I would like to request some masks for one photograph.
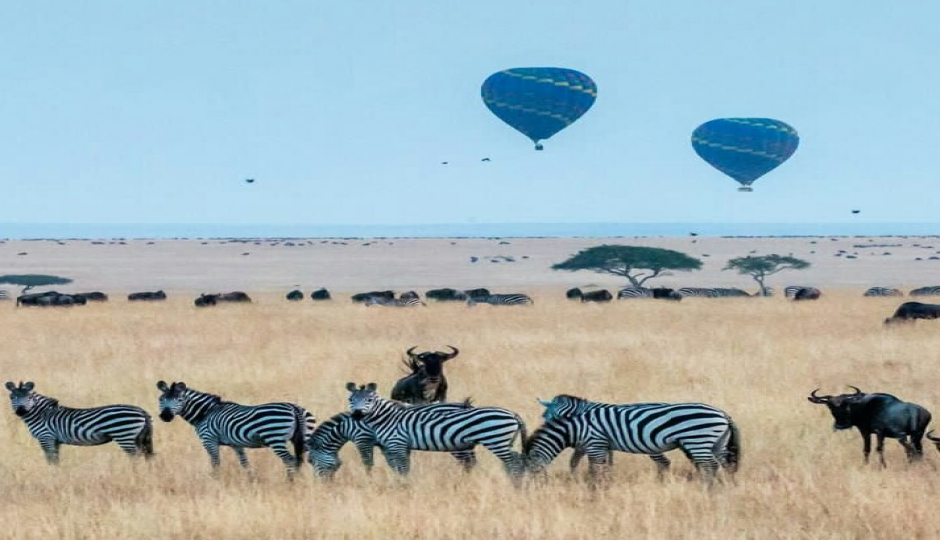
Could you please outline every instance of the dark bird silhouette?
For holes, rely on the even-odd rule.
[[[250,184],[255,182],[255,179],[251,178],[247,178],[249,179],[245,179],[245,182]]]
[[[854,214],[856,214],[860,213],[860,210],[856,209],[852,209],[854,210],[850,211]]]
[[[445,161],[442,161],[441,163],[442,165],[446,165],[450,162]]]
[[[483,162],[490,162],[491,160],[490,158],[486,157],[485,157],[480,160]]]

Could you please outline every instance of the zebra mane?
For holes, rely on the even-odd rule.
[[[188,393],[189,392],[191,397],[199,397],[203,396],[207,398],[214,403],[218,404],[225,403],[233,403],[233,402],[225,400],[219,395],[201,391],[191,388],[187,388]]]
[[[585,398],[567,394],[560,394],[555,397],[555,399],[561,398],[568,401],[581,402],[585,402],[590,401]]]
[[[54,407],[59,407],[59,400],[55,398],[34,392],[35,395],[40,398],[40,401],[47,403]]]

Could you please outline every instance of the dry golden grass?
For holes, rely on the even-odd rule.
[[[377,382],[385,393],[401,374],[397,363],[406,348],[460,347],[461,355],[447,366],[452,400],[472,396],[477,404],[500,405],[520,413],[534,431],[542,411],[534,398],[569,392],[602,401],[703,401],[728,410],[743,431],[744,459],[735,483],[708,490],[685,476],[692,468],[679,453],[667,481],[658,483],[652,463],[643,456],[616,455],[612,485],[596,492],[567,477],[567,454],[552,465],[548,487],[512,490],[498,460],[481,449],[481,468],[465,476],[447,454],[415,453],[413,475],[403,488],[380,462],[373,477],[366,477],[352,447],[344,448],[344,465],[333,484],[318,483],[307,465],[297,483],[286,483],[281,462],[268,449],[248,452],[257,476],[253,482],[241,473],[232,452],[224,449],[222,479],[210,479],[208,460],[190,426],[180,420],[155,425],[156,458],[149,462],[128,460],[115,445],[89,448],[63,447],[61,466],[50,468],[22,422],[8,409],[0,413],[0,445],[3,537],[39,538],[308,538],[312,537],[559,538],[637,537],[656,538],[786,538],[931,537],[940,529],[932,498],[940,456],[930,447],[924,463],[908,466],[896,441],[887,443],[888,470],[861,464],[861,443],[856,432],[832,434],[829,412],[806,401],[807,392],[820,385],[829,394],[854,384],[867,391],[888,391],[937,411],[939,381],[934,362],[940,343],[937,323],[924,322],[888,332],[880,324],[900,300],[860,298],[860,290],[829,292],[818,303],[796,304],[781,299],[630,301],[601,306],[564,302],[558,289],[536,292],[532,309],[435,305],[407,311],[353,306],[343,299],[327,305],[289,304],[274,294],[250,305],[198,310],[182,299],[149,306],[120,301],[69,309],[4,309],[0,314],[2,380],[34,380],[38,390],[76,407],[122,402],[140,405],[156,415],[156,380],[185,380],[189,385],[245,404],[288,399],[303,404],[321,420],[345,408],[345,382]]]

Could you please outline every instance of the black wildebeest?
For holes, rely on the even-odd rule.
[[[575,287],[577,288],[572,288],[566,291],[566,298],[570,300],[578,300],[582,298],[583,294],[582,289]]]
[[[321,301],[330,300],[331,296],[329,292],[326,288],[321,288],[312,292],[310,296],[311,300],[316,301]]]
[[[301,301],[304,295],[302,291],[296,289],[291,291],[286,295],[286,299],[290,301]]]
[[[108,297],[105,293],[97,291],[92,292],[75,293],[71,296],[80,296],[84,298],[88,301],[104,302],[108,300]]]
[[[466,301],[467,297],[466,293],[452,288],[443,288],[441,289],[436,289],[430,290],[425,293],[425,297],[429,300],[440,301],[438,302],[455,301]]]
[[[202,294],[194,300],[194,305],[197,307],[202,307],[215,306],[219,300],[220,294]]]
[[[888,325],[905,322],[912,322],[916,319],[935,319],[940,318],[940,305],[915,302],[905,302],[899,306],[892,316],[885,319],[884,323]]]
[[[384,291],[374,291],[363,293],[358,293],[351,296],[351,301],[355,303],[364,303],[370,298],[374,297],[383,300],[390,300],[394,299],[394,292],[390,290]]]
[[[566,292],[566,297],[570,299],[580,299],[581,302],[609,302],[613,300],[613,295],[608,290],[604,289],[589,291],[581,291],[581,289],[575,288]]]
[[[477,288],[463,291],[466,296],[470,299],[486,297],[490,296],[491,294],[490,290],[485,288]]]
[[[448,346],[453,352],[447,353],[437,351],[414,354],[415,346],[407,350],[408,359],[404,363],[411,373],[397,381],[391,392],[391,399],[414,404],[422,404],[440,402],[445,402],[447,394],[447,380],[443,373],[443,363],[459,355],[459,350],[452,346]]]
[[[54,291],[47,291],[47,292],[22,295],[17,298],[17,306],[38,306],[42,307],[57,306],[86,305],[86,299],[81,296],[61,293]]]
[[[856,387],[850,386],[856,393],[831,396],[818,396],[815,389],[807,399],[813,403],[827,405],[835,420],[834,429],[841,430],[856,427],[861,434],[864,442],[864,461],[868,463],[871,447],[871,434],[878,438],[876,448],[881,465],[885,466],[883,451],[885,438],[895,438],[904,447],[909,461],[919,460],[923,456],[922,439],[931,418],[931,413],[919,405],[902,401],[893,395],[882,393],[866,394]]]
[[[211,294],[202,294],[194,300],[194,305],[200,307],[213,306],[221,302],[246,303],[251,302],[250,298],[246,293],[239,291],[233,291],[235,292]]]
[[[128,301],[161,301],[166,300],[167,296],[163,290],[157,290],[159,291],[147,292],[138,292],[132,293],[128,295]]]
[[[682,301],[682,295],[677,291],[671,288],[662,287],[652,288],[653,299],[663,299],[677,301]]]
[[[793,296],[793,301],[814,300],[818,300],[821,296],[821,292],[819,289],[812,287],[804,287],[795,292]]]

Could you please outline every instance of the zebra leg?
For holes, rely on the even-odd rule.
[[[54,439],[40,439],[39,443],[44,453],[47,463],[51,465],[58,465],[59,461],[59,449],[60,443]]]
[[[132,438],[128,438],[116,439],[115,441],[122,451],[131,456],[137,456],[144,452],[139,446],[137,438],[136,436]]]
[[[511,481],[516,488],[521,487],[521,483],[526,469],[523,457],[517,452],[513,451],[511,447],[512,439],[508,441],[501,441],[496,443],[484,444],[484,446],[503,462],[504,468],[509,476]]]
[[[374,449],[375,445],[370,442],[369,443],[357,444],[357,449],[360,455],[361,462],[365,468],[367,474],[370,474],[374,466]]]
[[[240,466],[245,469],[249,469],[249,462],[244,448],[237,446],[232,446],[233,449],[237,456]]]
[[[389,467],[401,476],[407,476],[410,471],[410,451],[406,444],[393,444],[382,447],[383,454]]]
[[[570,460],[569,465],[569,472],[571,476],[574,476],[577,468],[585,454],[584,450],[580,448],[575,448]]]
[[[716,478],[717,472],[720,467],[720,461],[710,448],[699,445],[693,445],[680,441],[679,444],[682,450],[700,472],[703,479],[710,485]]]
[[[469,472],[476,466],[477,462],[476,456],[474,451],[471,447],[471,449],[451,452],[451,454],[460,464],[465,472]]]
[[[671,462],[665,455],[661,454],[650,455],[650,457],[655,463],[657,467],[657,477],[659,481],[663,481],[670,467]]]
[[[273,441],[268,445],[278,456],[284,463],[287,469],[287,475],[289,480],[293,480],[294,476],[298,469],[298,461],[296,457],[290,453],[287,447],[287,441]]]
[[[609,477],[610,466],[609,459],[611,453],[610,449],[603,447],[594,447],[585,449],[589,463],[589,481],[591,489],[595,489],[602,483],[606,484]]]
[[[211,473],[213,477],[217,477],[220,464],[219,446],[217,441],[209,439],[204,439],[202,442],[205,449],[209,455],[212,469]]]

